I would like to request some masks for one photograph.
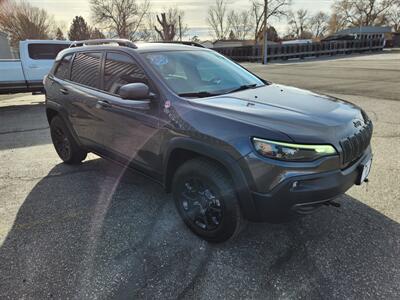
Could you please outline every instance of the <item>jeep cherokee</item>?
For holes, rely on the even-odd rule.
[[[223,242],[238,233],[243,220],[259,222],[282,220],[293,212],[303,214],[311,212],[323,204],[330,204],[334,198],[348,190],[352,186],[366,181],[372,162],[370,142],[373,124],[363,110],[345,101],[292,87],[267,82],[213,50],[181,44],[155,43],[134,44],[124,40],[95,40],[75,42],[67,49],[60,52],[51,71],[45,79],[46,108],[53,144],[60,158],[67,164],[80,164],[89,152],[130,167],[145,174],[163,185],[166,191],[172,193],[177,209],[183,220],[194,233],[211,242]]]

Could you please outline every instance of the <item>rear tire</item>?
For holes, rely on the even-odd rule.
[[[235,237],[241,230],[243,223],[243,219],[232,181],[224,169],[214,162],[202,158],[191,160],[183,164],[177,171],[173,179],[172,188],[173,197],[178,211],[184,222],[195,234],[208,241],[216,243],[223,242]]]
[[[87,152],[79,146],[70,132],[62,118],[60,116],[56,116],[51,120],[50,127],[50,131],[53,144],[57,153],[62,160],[67,164],[79,164],[87,157]]]

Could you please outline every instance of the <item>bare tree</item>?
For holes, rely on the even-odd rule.
[[[195,43],[200,43],[201,41],[197,35],[195,35],[191,37],[190,40],[191,41]]]
[[[329,25],[329,16],[325,13],[321,11],[313,15],[309,20],[309,29],[313,35],[313,36],[317,38],[321,38],[327,33]]]
[[[394,4],[392,9],[388,12],[387,17],[386,15],[388,25],[392,26],[395,32],[400,32],[400,0]]]
[[[312,33],[309,30],[309,20],[308,11],[304,9],[300,9],[295,13],[292,12],[290,13],[288,25],[289,25],[288,32],[288,36],[292,38],[304,39],[308,39],[312,37]]]
[[[236,38],[242,40],[246,39],[253,29],[253,24],[251,15],[251,11],[246,11],[244,10],[240,12],[237,12],[233,10],[231,10],[228,15],[228,22],[231,30]]]
[[[35,7],[24,1],[18,2],[11,0],[6,0],[1,3],[0,8],[0,30],[8,34],[11,40],[11,44],[13,47],[17,46],[19,41],[27,39],[47,39],[51,37],[53,32],[55,32],[53,19],[45,10]]]
[[[334,12],[330,17],[328,23],[328,30],[329,34],[333,34],[338,31],[345,29],[347,26],[345,18],[340,14],[338,14]]]
[[[221,40],[225,40],[230,30],[227,15],[227,4],[226,0],[216,0],[214,5],[209,8],[207,21],[211,29],[211,33],[216,39]]]
[[[172,41],[181,37],[186,34],[188,29],[187,25],[183,25],[184,12],[176,7],[170,7],[166,13],[161,13],[160,16],[156,16],[158,22],[161,27],[159,30],[156,25],[154,28],[158,35],[161,40],[168,41]]]
[[[348,26],[371,26],[382,25],[386,22],[385,15],[393,8],[395,4],[398,0],[336,0],[333,6],[333,12],[337,17],[339,19],[343,19],[343,22]]]
[[[176,33],[176,24],[173,23],[168,21],[167,18],[166,13],[161,13],[161,19],[157,14],[157,20],[161,27],[159,30],[156,26],[154,27],[156,31],[159,35],[162,41],[173,41],[175,37]]]
[[[251,0],[251,6],[253,22],[254,34],[256,40],[260,39],[259,38],[260,34],[263,30],[265,22],[264,17],[264,9],[265,1],[269,2],[268,3],[267,22],[271,19],[276,19],[278,20],[283,17],[287,17],[289,14],[289,9],[292,3],[292,0]]]
[[[156,23],[156,15],[150,12],[146,14],[146,15],[143,23],[138,30],[137,37],[138,35],[138,40],[145,41],[155,41],[159,40],[159,36],[157,32],[156,32],[154,28]]]
[[[144,18],[148,12],[151,4],[146,0],[139,5],[135,0],[90,0],[92,16],[93,22],[114,36],[116,36],[133,40],[137,40],[138,36],[138,31],[143,24]]]

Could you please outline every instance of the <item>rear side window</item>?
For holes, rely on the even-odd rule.
[[[30,44],[29,43],[28,48],[29,57],[34,60],[54,60],[59,52],[64,49],[68,48],[70,46],[67,44]]]
[[[69,55],[64,56],[60,62],[59,63],[54,74],[55,74],[56,77],[60,79],[69,79],[69,69],[71,60],[73,55],[71,54],[67,54]]]
[[[139,82],[148,84],[148,81],[143,70],[141,68],[135,61],[134,59],[127,55],[120,53],[112,52],[108,52],[106,57],[104,75],[104,91],[114,94],[118,94],[119,88],[126,84]]]
[[[99,88],[100,76],[100,69],[102,52],[88,52],[86,53],[77,53],[73,62],[71,74],[71,80],[80,84],[85,85],[90,87]]]

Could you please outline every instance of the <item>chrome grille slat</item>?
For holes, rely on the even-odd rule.
[[[369,121],[359,132],[354,134],[354,135],[340,141],[340,144],[342,148],[342,156],[343,164],[347,164],[352,162],[359,158],[368,146],[371,140],[373,129],[372,122]]]

